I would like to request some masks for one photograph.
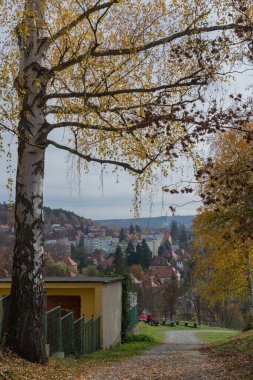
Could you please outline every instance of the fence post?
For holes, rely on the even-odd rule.
[[[94,321],[93,316],[92,314],[91,323],[91,348],[92,352],[96,351],[94,349]]]
[[[47,293],[45,290],[44,297],[44,330],[45,344],[47,344]]]
[[[98,345],[97,349],[100,349],[101,347],[101,317],[99,317],[98,322]]]
[[[47,329],[48,331],[47,326],[47,310],[45,313],[44,320],[45,318],[44,323],[44,329],[45,339],[45,343],[46,345],[48,340],[47,335]]]
[[[73,354],[74,351],[74,310],[72,310],[71,321],[71,350]]]
[[[81,346],[82,352],[84,355],[86,346],[85,341],[85,321],[84,314],[81,321]]]
[[[59,352],[62,352],[62,329],[61,314],[61,306],[59,306],[58,324],[59,336],[58,346]]]

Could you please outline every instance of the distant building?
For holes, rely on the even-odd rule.
[[[144,238],[149,248],[152,253],[152,257],[154,257],[158,255],[158,249],[161,244],[163,240],[163,235],[159,235],[155,233],[150,233],[146,235],[142,235],[141,237],[142,241]]]
[[[87,254],[87,255],[91,256],[95,250],[94,245],[94,240],[93,238],[89,236],[85,236],[84,239],[84,245],[85,251]]]
[[[113,253],[117,250],[116,249],[119,244],[119,238],[117,238],[110,236],[94,237],[96,236],[85,236],[84,239],[84,247],[88,255],[92,255],[95,251],[101,251],[108,254]]]
[[[155,257],[154,257],[151,264],[151,268],[159,266],[170,266],[167,259],[161,256],[157,256]]]
[[[67,265],[70,271],[70,273],[73,273],[73,271],[76,275],[77,271],[77,263],[69,257],[67,256],[63,256],[60,261],[61,262]]]
[[[181,276],[178,270],[169,265],[170,266],[164,267],[166,266],[156,267],[152,268],[151,276],[152,276],[161,284],[165,284],[163,283],[169,282],[176,278],[179,282],[181,277]]]

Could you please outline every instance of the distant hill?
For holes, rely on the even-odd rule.
[[[44,207],[44,214],[45,224],[65,224],[80,225],[81,223],[86,224],[92,224],[92,221],[76,214],[74,212],[61,209],[53,209],[49,207]],[[14,206],[10,209],[7,203],[0,204],[0,224],[6,224],[13,225],[13,220]]]
[[[137,224],[142,228],[160,228],[168,226],[170,226],[171,222],[175,220],[176,222],[180,224],[184,224],[187,228],[190,227],[195,216],[193,215],[189,215],[185,216],[165,216],[146,218],[141,218],[119,219],[98,220],[94,221],[97,222],[103,226],[119,226],[123,228],[128,228],[132,223],[133,225]]]

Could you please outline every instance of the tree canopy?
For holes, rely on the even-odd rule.
[[[4,0],[1,6],[1,23],[3,27],[0,56],[3,63],[0,70],[0,85],[2,97],[0,114],[1,118],[0,130],[9,130],[27,142],[44,147],[52,145],[83,158],[82,165],[92,162],[116,165],[137,174],[150,173],[151,164],[159,165],[165,175],[179,151],[189,151],[191,146],[199,140],[199,134],[218,127],[217,116],[222,119],[224,115],[212,106],[204,119],[194,109],[195,104],[204,102],[207,85],[221,80],[230,62],[234,62],[242,55],[249,53],[250,32],[252,28],[252,8],[249,1],[211,1],[193,2],[188,0],[158,1],[127,1],[122,0],[100,1],[88,0],[84,1],[70,0],[59,2],[52,0],[18,1],[14,3]],[[31,87],[38,105],[39,113],[43,119],[43,127],[37,135],[31,133],[35,116],[28,110],[33,103],[27,99]],[[66,145],[48,138],[49,132],[60,129],[69,130],[69,141]],[[27,125],[23,129],[19,123],[21,108],[25,106]]]
[[[223,82],[227,73],[238,68],[242,59],[252,59],[252,24],[253,12],[251,0],[223,0],[202,1],[180,0],[103,0],[18,0],[14,2],[3,0],[0,5],[1,34],[0,41],[0,151],[5,150],[9,159],[9,148],[3,146],[3,132],[9,132],[18,138],[18,156],[15,197],[15,236],[8,344],[16,352],[29,360],[46,363],[45,343],[43,339],[44,319],[43,260],[43,189],[45,150],[49,145],[77,156],[77,169],[87,169],[89,163],[112,164],[117,169],[122,168],[136,175],[136,191],[137,197],[145,182],[148,186],[154,179],[158,167],[163,176],[167,176],[175,159],[183,154],[194,156],[193,146],[203,139],[204,134],[232,127],[242,128],[251,113],[248,105],[240,98],[236,98],[236,113],[233,106],[221,107],[216,98],[211,99],[207,90],[211,85]],[[54,131],[62,131],[66,140],[54,138],[49,134]]]
[[[252,201],[253,169],[252,163],[253,157],[252,143],[248,140],[248,135],[253,129],[249,124],[245,133],[232,131],[218,137],[215,142],[216,147],[214,157],[210,160],[199,174],[201,181],[201,194],[204,202],[204,206],[194,222],[194,232],[196,236],[196,245],[200,250],[196,258],[196,276],[200,281],[199,292],[213,302],[218,301],[224,302],[234,296],[239,296],[247,300],[251,323],[253,319],[253,283],[252,270],[253,250],[252,239],[253,205]]]

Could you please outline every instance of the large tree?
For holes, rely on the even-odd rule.
[[[207,86],[222,78],[229,63],[244,54],[251,40],[252,22],[251,0],[230,1],[150,0],[62,0],[18,0],[14,2],[3,0],[0,6],[1,33],[0,52],[0,109],[1,131],[8,131],[18,136],[18,157],[16,183],[14,264],[12,281],[8,343],[17,353],[32,361],[45,363],[46,359],[43,331],[44,296],[43,285],[43,185],[45,156],[46,148],[51,145],[82,158],[84,168],[89,163],[112,164],[138,175],[137,192],[145,178],[149,178],[153,167],[160,167],[165,176],[175,157],[184,152],[191,151],[192,145],[206,132],[222,126],[217,120],[224,116],[223,112],[212,106],[205,118],[195,107],[196,102],[203,102]],[[49,137],[50,131],[66,131],[66,145],[60,139],[56,141]]]
[[[196,257],[196,265],[195,276],[199,281],[199,294],[213,302],[218,301],[224,304],[232,299],[240,297],[247,301],[248,307],[246,319],[249,324],[253,324],[253,232],[252,228],[253,222],[253,154],[251,136],[253,137],[252,126],[248,125],[244,132],[232,131],[220,136],[215,141],[215,153],[213,158],[207,162],[199,174],[199,178],[201,186],[201,194],[204,204],[202,209],[194,222],[194,230],[196,238],[196,245],[200,250]]]

